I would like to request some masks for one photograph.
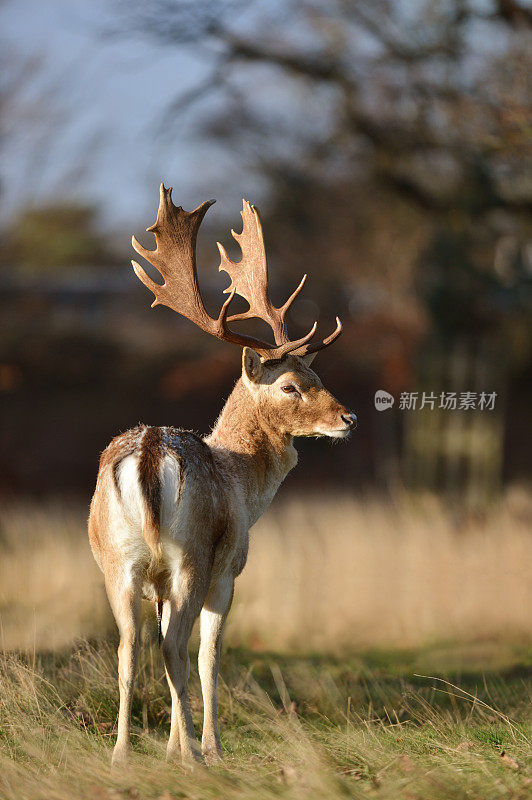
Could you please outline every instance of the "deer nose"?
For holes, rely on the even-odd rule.
[[[355,429],[357,426],[357,417],[355,413],[351,412],[347,412],[341,415],[341,418],[345,424],[349,426],[351,429]]]

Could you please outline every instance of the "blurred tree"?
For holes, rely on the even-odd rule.
[[[107,248],[104,237],[98,229],[96,223],[96,212],[93,207],[86,205],[52,204],[26,210],[4,231],[3,242],[0,252],[3,260],[9,267],[33,274],[55,271],[60,271],[76,266],[108,266],[116,261],[116,256]]]
[[[130,26],[168,46],[195,45],[205,54],[205,77],[195,89],[177,95],[169,106],[164,125],[182,125],[182,110],[193,102],[201,130],[232,145],[240,143],[239,156],[259,167],[265,164],[329,176],[364,166],[385,183],[437,212],[461,206],[473,214],[495,205],[530,208],[532,197],[532,174],[520,170],[531,145],[529,74],[532,13],[515,1],[421,0],[414,3],[397,3],[390,0],[334,0],[330,2],[291,0],[283,4],[229,0],[217,4],[157,1],[139,6],[136,16],[127,11]],[[201,106],[207,92],[223,93],[224,102]]]
[[[50,197],[64,197],[64,187],[68,186],[73,203],[84,207],[84,195],[76,193],[85,187],[87,175],[92,172],[94,160],[101,148],[106,136],[103,125],[94,125],[90,132],[77,137],[77,145],[71,158],[64,156],[65,147],[72,148],[71,130],[79,119],[79,110],[68,93],[70,78],[64,70],[57,74],[50,70],[45,54],[30,53],[6,39],[4,31],[0,36],[0,142],[3,158],[0,164],[0,196],[3,201],[0,211],[1,225],[9,224],[9,216],[27,206],[28,191],[31,186],[32,210],[50,204]],[[12,166],[14,161],[18,170],[6,179],[8,162]]]
[[[532,14],[526,3],[518,0],[283,0],[223,0],[219,3],[157,0],[137,6],[134,30],[170,47],[193,45],[204,59],[201,83],[172,99],[163,126],[169,138],[182,124],[183,112],[192,105],[201,132],[226,146],[238,169],[256,169],[269,180],[271,200],[265,230],[273,232],[273,253],[286,270],[304,268],[320,276],[320,308],[330,314],[345,286],[353,320],[342,339],[343,357],[371,352],[384,385],[405,388],[416,381],[411,342],[424,312],[434,334],[426,371],[420,358],[417,377],[423,388],[437,380],[458,382],[458,371],[475,388],[478,382],[501,387],[507,379],[498,368],[503,356],[521,366],[532,341],[531,314],[523,326],[523,300],[530,308],[532,177],[531,90]],[[489,429],[488,417],[469,423],[468,434],[443,431],[436,414],[415,418],[419,425],[404,436],[410,467],[404,475],[411,485],[433,489],[442,485],[442,473],[449,473],[448,488],[458,486],[471,503],[485,503],[501,480],[502,425]],[[452,452],[449,440],[466,448]],[[388,446],[381,435],[380,458]],[[471,481],[461,475],[464,461]]]
[[[255,169],[268,178],[271,188],[270,216],[286,231],[298,231],[297,245],[288,251],[295,261],[315,260],[320,239],[328,238],[330,245],[327,261],[329,283],[344,277],[359,253],[348,246],[368,236],[368,223],[375,241],[392,226],[396,213],[420,224],[419,251],[409,253],[410,270],[439,273],[432,286],[449,274],[454,293],[462,285],[488,286],[489,281],[456,281],[452,274],[457,241],[464,266],[474,265],[474,271],[494,271],[499,240],[510,235],[521,254],[531,229],[532,189],[532,147],[530,94],[532,12],[518,0],[423,0],[405,4],[386,0],[288,0],[284,3],[228,0],[219,3],[157,0],[149,4],[139,4],[134,15],[129,4],[123,30],[154,38],[166,47],[193,47],[203,58],[202,80],[194,89],[178,93],[170,102],[162,125],[168,138],[182,125],[183,113],[193,105],[197,127],[203,135],[216,139],[235,157],[241,169]],[[404,260],[397,245],[373,263],[374,280],[392,287],[393,260]],[[398,271],[396,288],[412,287],[415,282],[402,265]],[[443,304],[429,302],[429,312],[437,315]],[[365,204],[374,204],[371,218],[365,212]],[[433,244],[427,236],[427,224],[432,229]],[[383,301],[390,302],[390,292],[383,293]],[[329,235],[341,229],[343,238]]]
[[[33,189],[37,183],[40,169],[48,157],[51,142],[60,127],[65,121],[64,111],[59,109],[57,103],[57,92],[53,86],[42,86],[42,80],[36,93],[33,89],[42,74],[45,61],[43,55],[31,55],[12,48],[7,41],[1,40],[0,45],[0,141],[4,153],[9,149],[9,145],[16,141],[19,145],[23,142],[30,157],[28,173],[21,175],[22,182],[31,174]],[[0,194],[4,193],[3,175],[0,175]]]

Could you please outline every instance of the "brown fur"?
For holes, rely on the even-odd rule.
[[[132,686],[138,641],[139,602],[142,591],[154,601],[163,601],[162,625],[164,658],[172,699],[172,721],[167,753],[170,758],[180,751],[184,760],[199,758],[187,696],[188,657],[187,644],[194,621],[201,612],[200,674],[205,704],[205,722],[202,742],[204,755],[214,759],[220,752],[216,710],[216,681],[223,627],[232,600],[234,580],[246,563],[250,529],[272,500],[281,482],[298,461],[293,436],[328,435],[343,439],[355,424],[348,411],[328,392],[304,360],[291,355],[273,364],[263,363],[254,352],[245,349],[242,372],[210,435],[203,439],[191,432],[169,427],[139,427],[114,439],[103,453],[89,521],[89,534],[95,556],[104,573],[108,594],[121,634],[119,731],[113,759],[119,761],[127,757]],[[157,558],[147,562],[136,521],[129,521],[135,489],[131,469],[120,473],[120,484],[128,489],[120,499],[117,469],[125,457],[138,451],[138,485],[149,513],[150,528],[142,533]],[[295,387],[293,394],[282,391],[288,385]]]
[[[99,467],[99,473],[108,466],[112,467],[114,473],[114,480],[118,489],[117,477],[115,471],[123,458],[133,453],[138,446],[146,426],[142,425],[138,426],[114,437],[102,453],[100,458]]]
[[[152,426],[146,428],[141,442],[138,465],[138,475],[141,488],[146,503],[147,513],[146,520],[143,530],[144,537],[155,559],[160,560],[159,536],[161,491],[160,478],[159,473],[162,455],[162,433],[160,428]]]

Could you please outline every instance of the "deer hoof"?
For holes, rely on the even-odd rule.
[[[113,751],[111,762],[111,770],[118,769],[128,764],[130,752],[128,747],[115,747]]]

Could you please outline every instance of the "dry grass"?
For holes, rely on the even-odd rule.
[[[78,636],[90,636],[110,628],[109,612],[100,572],[93,559],[88,542],[84,510],[56,505],[17,505],[3,510],[0,517],[0,643],[5,650],[20,649],[25,650],[56,649],[69,644]]]
[[[384,800],[498,800],[502,797],[523,800],[530,796],[532,781],[530,770],[530,689],[518,659],[505,675],[468,673],[452,680],[416,677],[408,661],[354,659],[339,663],[323,658],[272,658],[230,651],[222,659],[223,679],[219,694],[225,765],[209,770],[197,768],[192,776],[176,764],[164,764],[164,749],[168,734],[168,692],[157,647],[144,647],[133,707],[133,758],[128,770],[110,774],[109,766],[117,713],[116,649],[101,641],[97,648],[81,643],[71,653],[27,659],[0,654],[0,797],[4,800],[71,800],[76,797],[97,800],[145,800],[279,798],[335,800],[374,797]],[[198,729],[201,707],[198,679],[194,670],[191,677],[192,710]]]
[[[116,638],[101,580],[88,547],[83,509],[60,506],[15,506],[1,512],[0,579],[3,648],[27,650],[24,654],[0,653],[0,800],[144,800],[282,798],[416,800],[528,798],[531,786],[530,743],[532,733],[529,642],[532,602],[529,577],[532,554],[529,498],[515,492],[486,519],[455,524],[434,502],[386,504],[345,498],[296,500],[276,505],[254,531],[249,562],[239,582],[222,663],[219,701],[225,765],[212,769],[197,768],[193,775],[163,761],[168,731],[169,698],[152,615],[147,620],[133,707],[133,759],[128,771],[109,772],[118,708]],[[410,645],[453,637],[463,642],[387,652],[382,649],[354,655],[354,646]],[[201,723],[201,692],[194,665],[189,683],[196,729]],[[71,641],[80,635],[94,637],[93,643]]]
[[[462,520],[459,525],[434,499],[414,504],[405,498],[390,506],[378,501],[357,502],[347,498],[308,500],[275,507],[254,529],[248,566],[239,580],[236,606],[229,621],[233,641],[256,642],[273,649],[349,650],[356,646],[416,646],[435,639],[467,640],[496,637],[529,638],[532,633],[532,582],[529,575],[532,562],[532,505],[524,494],[514,492],[485,519]]]
[[[236,600],[229,619],[227,643],[280,651],[349,651],[362,646],[417,646],[432,640],[472,640],[502,638],[512,641],[530,641],[532,626],[532,584],[530,580],[532,501],[525,492],[514,490],[487,518],[457,522],[434,500],[413,503],[404,498],[391,503],[342,497],[327,499],[296,499],[275,504],[253,530],[248,564],[237,583]],[[2,643],[5,649],[53,649],[68,645],[78,636],[94,636],[113,629],[100,573],[92,558],[86,536],[85,510],[57,505],[37,507],[20,505],[4,509],[0,517],[0,615]]]

